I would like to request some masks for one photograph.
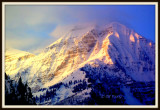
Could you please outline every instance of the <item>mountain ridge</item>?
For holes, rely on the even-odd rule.
[[[98,29],[93,26],[84,28],[86,29],[76,27],[76,29],[73,28],[71,32],[66,33],[58,40],[51,44],[47,47],[40,54],[33,57],[29,58],[22,62],[18,60],[9,64],[14,67],[15,71],[8,70],[9,66],[7,65],[10,63],[6,63],[6,74],[16,74],[11,78],[14,78],[20,75],[24,80],[28,82],[31,87],[33,91],[37,91],[39,88],[51,86],[61,81],[73,72],[84,66],[86,64],[90,64],[94,66],[99,65],[100,61],[108,65],[115,65],[117,62],[123,67],[127,74],[131,76],[135,80],[143,81],[144,80],[149,81],[154,80],[155,56],[153,53],[155,52],[155,44],[149,40],[148,40],[136,33],[132,30],[121,24],[116,22],[110,24]],[[141,71],[143,70],[148,70],[147,71]],[[20,65],[16,64],[20,63]]]

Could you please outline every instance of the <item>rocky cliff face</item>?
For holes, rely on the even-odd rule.
[[[33,91],[37,91],[39,88],[51,86],[61,81],[67,77],[73,72],[82,67],[86,64],[89,64],[96,68],[99,64],[103,63],[114,70],[110,73],[117,74],[119,71],[119,75],[122,72],[115,69],[115,67],[122,68],[123,72],[124,73],[128,75],[135,80],[140,81],[154,81],[155,75],[155,44],[151,41],[141,36],[137,33],[123,25],[118,23],[112,23],[110,24],[103,27],[99,28],[95,26],[89,26],[84,28],[78,27],[73,27],[70,31],[66,33],[58,40],[44,49],[45,50],[38,55],[34,55],[29,53],[17,52],[16,57],[12,57],[14,53],[15,55],[15,51],[10,51],[6,50],[5,68],[6,73],[13,78],[17,78],[21,74],[23,81],[28,81],[28,82]]]

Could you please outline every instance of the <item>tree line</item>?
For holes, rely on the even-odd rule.
[[[31,89],[28,85],[27,83],[23,84],[21,77],[17,80],[19,81],[17,82],[13,80],[5,73],[5,105],[36,105],[35,100],[35,99],[32,94]]]

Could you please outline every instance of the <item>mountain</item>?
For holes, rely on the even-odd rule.
[[[42,104],[66,104],[66,100],[71,100],[75,99],[77,100],[79,96],[86,96],[83,94],[91,94],[85,97],[93,96],[94,93],[97,93],[95,89],[100,90],[94,85],[105,83],[105,89],[107,89],[108,83],[106,83],[106,80],[112,82],[115,80],[121,85],[131,84],[130,88],[133,88],[133,84],[142,85],[137,82],[148,82],[151,84],[150,82],[155,81],[155,43],[143,37],[137,33],[123,25],[116,22],[114,22],[107,25],[101,27],[94,25],[78,25],[70,27],[67,31],[60,34],[62,37],[55,42],[44,49],[40,54],[36,55],[26,52],[14,50],[6,50],[6,57],[5,61],[6,73],[13,79],[15,79],[21,75],[23,83],[27,81],[29,85],[34,93],[34,95],[43,98],[42,96],[45,91],[47,95],[51,92],[56,93],[56,98],[52,98],[55,100],[49,102],[45,101],[46,102]],[[119,92],[119,93],[124,95],[128,89],[123,86]],[[61,29],[58,29],[53,35],[59,35]],[[144,83],[142,87],[148,87],[148,84]],[[93,99],[84,99],[93,103]],[[75,103],[78,104],[82,104],[81,101]],[[92,87],[88,86],[92,84]],[[126,104],[125,100],[123,104]],[[71,84],[74,83],[74,85]],[[81,91],[81,93],[78,92]]]

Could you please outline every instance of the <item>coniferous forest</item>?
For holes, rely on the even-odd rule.
[[[19,82],[17,82],[13,80],[5,73],[5,105],[36,105],[35,100],[35,99],[32,94],[31,89],[28,85],[26,81],[25,85],[22,81],[21,76],[18,81]]]

